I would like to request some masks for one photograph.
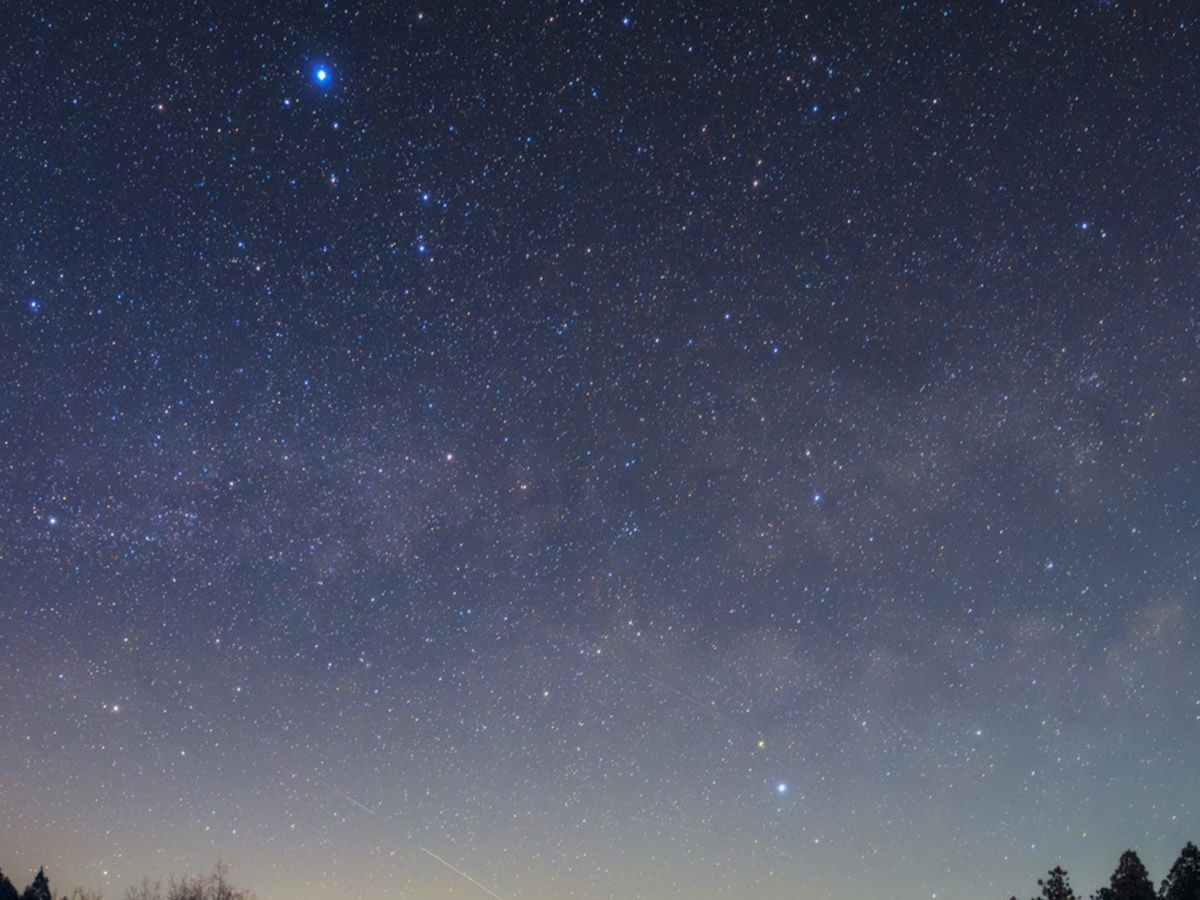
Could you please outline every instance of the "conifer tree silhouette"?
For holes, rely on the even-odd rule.
[[[1190,840],[1183,849],[1159,889],[1159,900],[1200,900],[1200,851]]]
[[[1061,866],[1057,866],[1048,873],[1047,879],[1039,879],[1038,883],[1042,890],[1042,900],[1077,900],[1076,896],[1070,886],[1067,873]]]
[[[26,887],[22,895],[22,900],[53,900],[49,885],[48,879],[44,872],[44,867],[40,867],[39,870],[32,883]]]
[[[20,894],[10,880],[0,870],[0,900],[20,900]]]
[[[1156,900],[1156,894],[1146,869],[1135,851],[1127,850],[1121,857],[1117,868],[1110,880],[1111,892],[1108,900]]]

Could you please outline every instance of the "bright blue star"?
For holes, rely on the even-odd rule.
[[[777,793],[782,794],[786,793],[788,789],[788,785],[784,782],[781,782],[776,785],[776,789]]]
[[[329,71],[324,67],[319,67],[314,75],[319,83],[325,83],[329,78]]]

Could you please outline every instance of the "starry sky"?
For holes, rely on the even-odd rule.
[[[1105,883],[1123,849],[1137,848],[1157,883],[1186,841],[1200,838],[1200,526],[1198,273],[1200,269],[1200,18],[1184,4],[974,2],[580,2],[159,3],[21,4],[6,14],[0,88],[0,866],[21,888],[44,863],[57,894],[79,885],[116,900],[139,878],[207,871],[218,858],[261,899],[407,900],[989,898],[1036,892],[1035,879],[1061,861],[1081,893]]]

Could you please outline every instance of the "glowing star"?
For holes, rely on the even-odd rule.
[[[316,70],[315,76],[318,82],[325,83],[329,77],[329,73],[327,69],[323,67],[321,67]]]
[[[776,785],[776,789],[777,793],[781,794],[785,794],[788,790],[788,786],[785,782],[781,782]]]

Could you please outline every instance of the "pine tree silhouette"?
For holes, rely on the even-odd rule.
[[[1117,868],[1110,880],[1111,891],[1110,900],[1157,900],[1153,885],[1143,864],[1135,851],[1127,850],[1121,857]]]
[[[1067,873],[1061,866],[1057,866],[1048,873],[1048,878],[1044,880],[1039,879],[1038,883],[1042,890],[1042,900],[1077,900],[1076,896],[1070,886]]]
[[[0,900],[20,900],[20,894],[10,880],[0,871]]]
[[[1200,851],[1190,840],[1183,849],[1159,889],[1159,900],[1200,900]]]
[[[44,872],[44,867],[41,867],[31,884],[27,886],[22,896],[22,900],[53,900],[52,894],[50,890],[48,879]]]

